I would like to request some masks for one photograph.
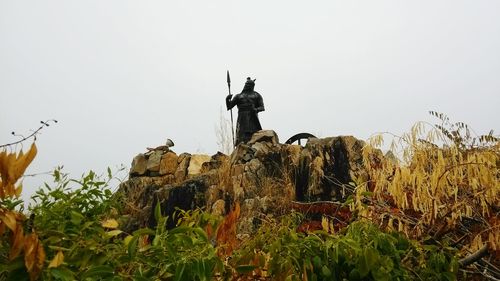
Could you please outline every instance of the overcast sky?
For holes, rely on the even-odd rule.
[[[263,96],[266,109],[260,116],[262,127],[276,131],[283,142],[295,133],[308,132],[322,136],[353,135],[364,140],[374,132],[389,131],[398,134],[407,130],[418,120],[434,121],[426,112],[434,110],[448,114],[452,120],[466,122],[479,133],[500,129],[500,0],[400,1],[127,1],[123,0],[47,1],[30,1],[0,0],[0,144],[17,140],[9,134],[13,131],[25,134],[39,126],[39,121],[55,118],[59,123],[44,130],[37,140],[39,153],[27,173],[46,172],[61,164],[74,178],[91,169],[101,173],[109,166],[129,165],[134,155],[164,143],[167,137],[175,142],[174,151],[213,154],[218,151],[215,132],[227,93],[226,70],[231,72],[233,94],[241,91],[246,77],[257,78],[255,90]],[[48,176],[25,180],[25,194],[31,194]]]

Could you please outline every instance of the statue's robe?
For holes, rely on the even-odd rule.
[[[259,93],[252,90],[253,91],[244,91],[239,94],[235,95],[232,99],[229,96],[226,100],[226,105],[228,110],[232,109],[236,105],[238,109],[238,116],[236,130],[236,141],[235,145],[248,142],[256,131],[262,130],[262,128],[258,118],[258,112],[264,111],[264,106],[262,97]]]

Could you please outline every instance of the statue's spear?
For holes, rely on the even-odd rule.
[[[232,109],[230,109],[231,123],[231,128],[232,138],[233,148],[235,145],[234,128],[233,120],[233,116]],[[227,81],[229,93],[229,95],[231,95],[231,91],[230,87],[231,83],[229,71],[227,69]]]

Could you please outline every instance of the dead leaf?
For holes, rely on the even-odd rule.
[[[57,253],[52,260],[49,265],[48,268],[56,268],[63,263],[64,259],[64,255],[62,251],[58,251]]]
[[[114,229],[118,228],[119,224],[118,223],[115,219],[108,219],[104,221],[103,221],[101,225],[105,228]]]
[[[16,224],[16,229],[12,232],[12,236],[11,242],[12,240],[12,245],[9,252],[9,259],[12,260],[14,259],[20,254],[24,247],[24,243],[25,239],[24,234],[23,227],[21,224],[17,225]]]
[[[6,210],[2,216],[0,216],[0,220],[12,231],[14,232],[16,230],[17,226],[15,215],[12,211]]]
[[[0,198],[10,197],[15,196],[19,196],[22,189],[21,187],[16,188],[15,184],[22,176],[29,165],[37,154],[37,149],[35,143],[32,144],[29,151],[25,155],[22,150],[18,154],[14,153],[8,153],[4,150],[5,151],[0,152]]]
[[[36,233],[30,233],[25,239],[24,249],[25,255],[25,265],[28,272],[32,281],[37,279],[42,270],[46,255],[42,245]]]

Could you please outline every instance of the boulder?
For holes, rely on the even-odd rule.
[[[168,216],[167,223],[167,228],[174,228],[176,223],[176,218],[174,214],[177,208],[183,210],[192,210],[198,207],[206,205],[206,199],[205,194],[208,187],[204,177],[195,178],[185,181],[180,184],[173,183],[173,175],[163,177],[136,177],[122,183],[114,196],[122,203],[124,210],[122,211],[130,216],[129,220],[122,230],[130,233],[139,228],[144,227],[154,227],[156,223],[154,212],[156,205],[160,203],[162,216]]]
[[[147,163],[147,170],[150,172],[159,172],[161,159],[162,159],[163,151],[153,151],[149,156]]]
[[[304,197],[306,201],[327,200],[342,200],[352,193],[353,186],[349,184],[359,178],[366,178],[366,173],[363,164],[362,149],[365,143],[351,136],[340,136],[321,139],[310,139],[303,150],[307,151],[303,156],[302,161],[309,162],[308,172],[309,176],[309,180],[308,185],[305,189]]]
[[[250,140],[247,144],[250,145],[254,144],[258,142],[269,142],[273,144],[279,144],[279,140],[277,135],[275,131],[271,130],[262,130],[255,132],[252,136]]]
[[[194,154],[191,157],[188,168],[188,176],[192,176],[200,174],[200,173],[202,166],[205,162],[209,162],[211,159],[210,155]]]
[[[203,163],[201,168],[200,173],[204,173],[221,168],[224,163],[228,163],[229,159],[229,156],[221,152],[217,152],[216,154],[212,155],[209,161]]]
[[[221,216],[225,215],[225,209],[226,209],[225,205],[225,201],[221,199],[218,199],[212,206],[212,214]]]
[[[161,175],[171,174],[175,174],[176,171],[179,164],[177,155],[173,152],[168,152],[162,156],[160,164],[159,173]]]
[[[131,177],[140,176],[145,174],[147,169],[147,159],[145,155],[143,154],[137,154],[139,155],[135,156],[132,162],[130,171],[129,173]]]
[[[178,158],[178,165],[174,175],[175,175],[175,177],[178,182],[182,182],[186,178],[191,157],[191,155],[187,153],[182,153]]]
[[[248,162],[252,159],[253,159],[255,154],[256,150],[250,146],[246,144],[243,143],[238,145],[232,153],[230,157],[230,161],[231,165],[238,164],[244,164]]]

